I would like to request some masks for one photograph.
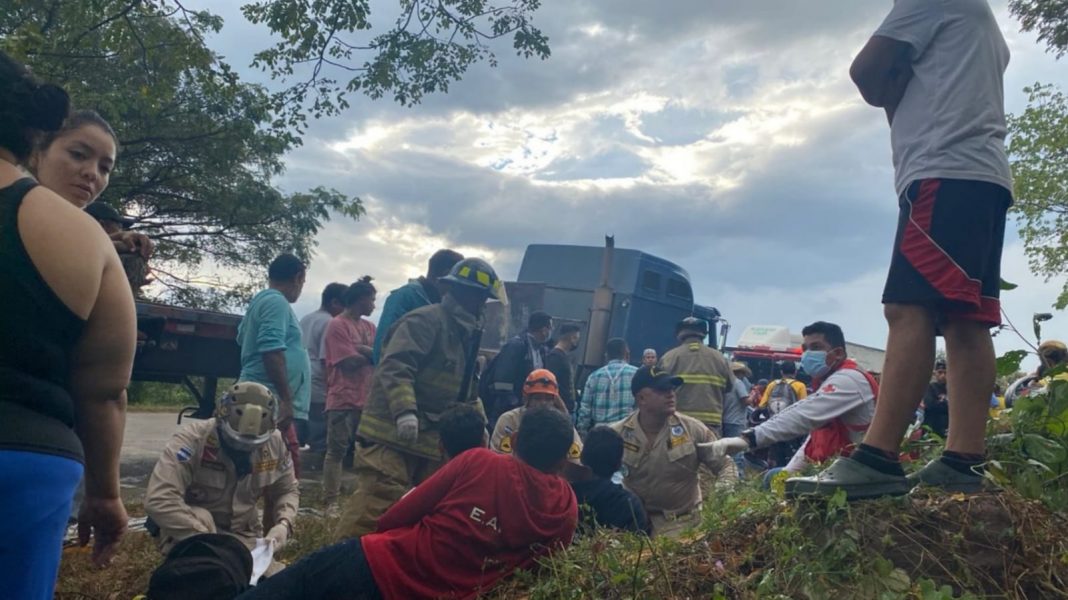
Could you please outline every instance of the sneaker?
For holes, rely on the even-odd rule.
[[[903,495],[908,493],[910,487],[906,477],[891,475],[880,472],[851,458],[843,457],[835,460],[831,466],[814,476],[808,477],[796,477],[785,480],[785,494],[788,499],[804,495],[832,496],[840,489],[845,491],[847,498],[851,500]]]
[[[909,485],[913,487],[923,485],[940,488],[950,493],[977,493],[983,489],[983,477],[977,474],[965,474],[947,465],[940,459],[934,459],[921,469],[907,476]]]

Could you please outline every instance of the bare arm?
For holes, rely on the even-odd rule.
[[[118,542],[126,527],[126,515],[119,496],[119,464],[124,432],[126,404],[126,388],[129,383],[136,341],[136,321],[132,295],[117,255],[111,252],[106,263],[98,296],[72,360],[71,387],[77,410],[76,431],[84,447],[86,464],[85,471],[86,498],[79,523],[82,542],[88,542],[90,527],[97,536],[92,558],[99,564],[106,564],[117,549]]]
[[[288,382],[287,365],[283,348],[262,353],[262,358],[267,375],[272,385],[278,393],[280,405],[278,427],[283,432],[293,418],[293,401],[292,392],[289,388]]]
[[[362,368],[371,364],[371,359],[369,355],[362,353],[348,357],[336,363],[335,367],[341,370],[347,374],[353,374]]]
[[[913,73],[911,68],[910,47],[908,43],[881,36],[873,36],[864,47],[854,60],[850,68],[850,75],[865,101],[872,106],[884,108],[891,123],[897,107],[906,90]]]

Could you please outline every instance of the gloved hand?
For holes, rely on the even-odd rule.
[[[406,444],[414,444],[417,440],[419,429],[419,421],[417,415],[413,412],[407,412],[396,418],[397,436],[400,441]]]
[[[741,437],[730,437],[721,439],[711,442],[701,443],[697,444],[699,458],[706,462],[722,458],[729,455],[733,455],[750,449],[748,441]]]
[[[289,526],[284,522],[276,525],[271,528],[265,537],[269,542],[273,544],[275,552],[285,545],[288,540],[289,534]]]

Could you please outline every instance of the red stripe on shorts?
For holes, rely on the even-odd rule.
[[[927,282],[931,284],[945,299],[971,304],[978,308],[981,303],[981,281],[970,278],[967,274],[938,244],[929,234],[938,190],[941,184],[939,179],[922,180],[916,199],[910,202],[910,213],[900,246],[902,254]]]

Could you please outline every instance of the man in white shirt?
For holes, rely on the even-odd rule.
[[[816,464],[838,456],[849,456],[864,436],[875,410],[878,385],[871,375],[861,369],[847,354],[844,334],[837,324],[817,321],[803,329],[803,344],[802,367],[813,376],[813,392],[801,401],[795,402],[756,427],[741,432],[740,436],[724,438],[709,445],[711,456],[718,456],[767,447],[803,436],[805,441],[786,466],[770,470],[768,476],[783,470],[792,473],[800,472],[807,464]]]
[[[323,289],[320,308],[304,316],[300,321],[302,342],[308,353],[311,367],[311,399],[308,422],[300,436],[300,443],[308,444],[313,452],[324,454],[326,450],[326,424],[324,414],[326,398],[326,373],[322,348],[322,342],[326,328],[331,319],[345,310],[342,300],[348,286],[340,283],[330,283]],[[320,459],[315,463],[322,464]]]
[[[901,209],[894,252],[883,297],[889,333],[879,406],[862,444],[849,458],[841,458],[817,477],[788,479],[787,487],[798,493],[832,494],[843,488],[851,499],[905,493],[913,484],[922,483],[958,492],[979,491],[982,479],[975,470],[984,460],[986,414],[995,379],[995,356],[988,328],[1000,325],[1000,265],[1007,210],[1012,201],[1012,182],[1004,144],[1006,131],[1002,80],[1010,54],[987,0],[898,0],[851,66],[850,74],[867,103],[884,109],[890,124],[896,187]],[[897,457],[899,444],[927,385],[937,335],[944,335],[949,363],[955,366],[948,371],[950,427],[944,454],[906,480]]]

